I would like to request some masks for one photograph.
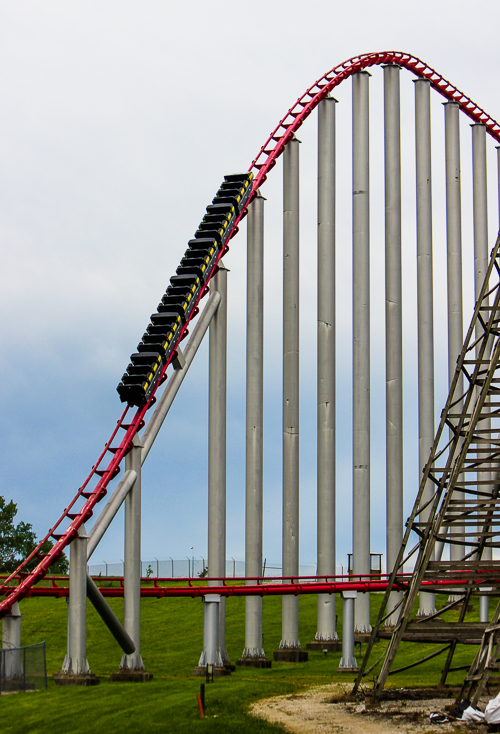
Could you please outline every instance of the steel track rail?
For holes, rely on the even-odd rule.
[[[55,524],[26,560],[13,572],[0,588],[0,596],[6,597],[0,604],[0,618],[9,613],[14,603],[29,595],[32,587],[44,577],[52,563],[59,558],[78,532],[79,527],[92,517],[95,505],[105,497],[109,483],[119,472],[121,463],[131,447],[133,438],[143,426],[146,413],[156,401],[156,392],[166,377],[166,371],[176,352],[163,367],[161,376],[148,402],[137,410],[129,423],[124,423],[130,408],[125,409],[96,463],[69,505]],[[320,102],[336,87],[357,72],[376,65],[396,64],[421,78],[428,79],[432,87],[447,100],[457,102],[464,113],[474,122],[483,124],[492,138],[500,144],[500,125],[473,101],[421,60],[410,54],[394,51],[385,51],[356,56],[333,68],[314,83],[296,102],[288,111],[270,135],[248,170],[255,172],[251,196],[235,222],[227,241],[237,234],[239,221],[246,215],[249,205],[283,152],[286,145]],[[175,347],[186,336],[189,324],[199,311],[195,307],[189,318],[180,331]],[[47,555],[40,557],[42,545],[49,539],[55,539],[54,545]],[[207,282],[211,279],[217,270],[219,261],[228,249],[227,245],[219,254]],[[118,447],[113,447],[112,443],[121,427],[126,430]],[[86,500],[81,510],[74,514],[70,511],[81,497]],[[41,558],[36,567],[30,572],[25,571],[26,565],[34,558]],[[68,519],[72,522],[60,535],[57,530]],[[100,469],[109,451],[113,456],[104,469]],[[99,479],[93,490],[87,491],[89,484],[98,475]],[[19,582],[14,588],[8,584],[15,580]],[[199,301],[208,291],[207,287],[200,296]]]
[[[170,597],[201,597],[208,593],[213,593],[228,597],[233,596],[262,596],[337,593],[348,590],[363,593],[387,591],[390,581],[386,578],[372,580],[324,581],[305,581],[299,578],[284,584],[281,577],[273,582],[267,578],[253,579],[253,584],[245,585],[245,579],[230,580],[226,579],[206,579],[204,585],[193,584],[191,579],[170,578],[150,580],[149,585],[141,587],[141,597],[153,597],[157,598]],[[427,580],[422,583],[426,590],[446,594],[452,593],[459,587],[470,582],[481,592],[481,584],[492,581],[491,574],[479,575],[475,574],[473,580],[469,574],[459,574],[451,580]],[[57,579],[51,578],[51,586],[34,586],[30,592],[30,596],[50,597],[59,598],[69,596],[69,586],[57,586]],[[124,594],[124,578],[114,577],[105,580],[118,582],[120,586],[97,586],[104,597],[122,598]],[[404,591],[411,579],[411,573],[395,578],[392,588],[396,591]],[[208,586],[206,581],[218,581],[218,585]],[[97,585],[104,580],[100,577],[93,577]],[[67,576],[58,580],[67,582]],[[178,586],[185,582],[187,586]],[[176,584],[175,586],[165,584]]]

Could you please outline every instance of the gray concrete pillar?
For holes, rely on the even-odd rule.
[[[418,484],[419,484],[434,441],[434,342],[433,319],[433,267],[431,133],[430,102],[430,81],[422,79],[415,80],[415,129],[416,151],[416,195],[417,217],[417,317],[418,339],[418,405],[419,467]],[[435,613],[435,594],[428,592],[419,592],[419,616],[429,616]],[[428,482],[423,493],[422,504],[429,501],[433,493],[433,487]],[[430,509],[426,508],[420,515],[420,521],[424,522],[428,520]]]
[[[294,138],[286,146],[283,157],[283,257],[284,276],[283,281],[283,521],[282,572],[284,577],[297,576],[299,572],[299,149],[300,141]],[[299,632],[299,596],[283,596],[282,601],[282,637],[279,649],[300,649]]]
[[[221,260],[219,264],[219,270],[212,280],[212,289],[220,293],[221,299],[217,310],[211,322],[209,332],[209,424],[208,469],[208,573],[209,577],[223,578],[226,574],[226,412],[227,356],[227,271]],[[224,664],[230,664],[225,645],[225,597],[216,604],[219,614],[219,627],[218,636],[221,658]],[[210,632],[210,639],[215,639],[215,629]],[[214,615],[210,612],[207,623],[214,619]],[[209,585],[218,585],[219,582],[209,582]]]
[[[120,664],[119,673],[112,675],[112,680],[128,679],[142,681],[151,677],[145,672],[140,647],[141,625],[141,466],[142,442],[137,434],[133,440],[133,446],[125,459],[125,471],[135,471],[136,479],[124,500],[125,506],[124,559],[124,628],[132,640],[135,646],[135,651],[130,654],[123,654]]]
[[[370,258],[369,254],[370,236],[369,173],[369,73],[362,70],[352,76],[353,177],[353,571],[355,575],[370,575]],[[356,632],[365,633],[370,632],[370,594],[363,594],[356,605],[355,614]]]
[[[459,129],[459,118],[460,108],[458,103],[448,102],[444,104],[445,110],[445,145],[446,167],[446,211],[447,233],[447,265],[448,303],[448,374],[450,386],[454,376],[457,359],[461,352],[463,344],[462,268],[461,204],[460,140]],[[459,545],[450,545],[450,560],[460,560],[464,554],[464,548]],[[463,392],[463,378],[461,375],[456,390],[458,395]],[[454,496],[457,500],[463,498],[463,492],[454,492]],[[459,532],[459,528],[454,526],[453,533]],[[453,599],[457,596],[452,594]]]
[[[247,337],[246,360],[246,504],[245,527],[245,576],[250,577],[258,577],[262,576],[263,553],[263,325],[264,245],[264,197],[258,192],[248,211],[247,222]],[[240,664],[262,666],[266,660],[263,647],[262,630],[262,597],[251,596],[245,598],[245,646]],[[248,580],[247,584],[254,585],[255,581]]]
[[[12,606],[10,613],[2,618],[2,640],[3,656],[2,660],[3,664],[2,677],[8,682],[17,681],[22,682],[23,676],[23,671],[21,655],[21,614],[18,602],[15,602]]]
[[[206,594],[203,599],[204,605],[204,648],[198,666],[202,668],[211,665],[220,669],[224,667],[224,662],[220,652],[219,625],[219,607],[221,599],[220,595],[214,594]]]
[[[402,315],[401,236],[401,155],[400,132],[400,68],[395,65],[384,66],[384,142],[385,164],[385,279],[386,353],[386,559],[387,573],[391,572],[397,559],[403,537],[403,422]],[[388,604],[388,611],[395,607],[401,596],[400,592],[392,592]],[[391,616],[385,624],[391,625],[396,622]]]
[[[476,302],[479,297],[488,266],[488,224],[487,201],[486,131],[483,124],[472,124],[473,199],[474,249],[474,259],[475,265],[474,280],[475,286],[474,291]],[[480,596],[480,622],[489,622],[489,596]],[[485,547],[481,557],[485,561],[492,561],[492,547]],[[479,472],[477,478],[481,481],[491,481],[491,472]],[[486,429],[491,427],[491,420],[481,420],[481,427]],[[488,358],[491,353],[491,342],[486,348],[484,358]],[[476,330],[476,338],[480,338],[483,328],[479,325]],[[486,448],[486,444],[481,444],[482,449]],[[478,352],[476,347],[476,357]]]
[[[336,576],[336,521],[335,514],[336,498],[335,487],[336,441],[335,427],[336,415],[336,351],[335,347],[336,329],[335,300],[335,232],[336,136],[335,123],[337,100],[329,96],[318,105],[318,297],[317,418],[317,576]],[[313,643],[308,644],[309,649],[324,648],[326,643],[335,650],[339,646],[336,628],[336,594],[319,594],[317,600],[317,630]]]
[[[86,590],[87,584],[86,572],[87,556],[87,534],[84,526],[82,525],[77,536],[71,541],[70,549],[69,606],[68,604],[69,624],[68,650],[61,673],[77,676],[87,675],[91,673],[86,656],[86,614],[87,594]]]
[[[357,591],[342,591],[343,609],[342,640],[342,656],[338,670],[341,672],[352,672],[358,670],[358,665],[355,656],[354,646],[355,640],[354,636],[355,624],[355,604],[358,600]]]

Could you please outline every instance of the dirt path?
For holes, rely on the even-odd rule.
[[[479,731],[479,726],[455,721],[446,724],[434,725],[430,723],[430,711],[443,712],[445,705],[452,703],[454,699],[439,699],[387,701],[381,702],[376,709],[366,708],[365,703],[351,702],[331,703],[346,690],[345,684],[334,684],[313,689],[303,693],[272,698],[257,702],[250,709],[251,714],[282,725],[286,731],[303,734],[321,734],[322,732],[348,734],[360,732],[364,734],[383,734],[400,732],[406,734],[418,734],[436,732],[448,733],[456,731],[458,727],[468,731]]]

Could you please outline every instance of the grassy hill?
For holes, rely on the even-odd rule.
[[[49,686],[47,690],[24,694],[2,696],[0,703],[1,734],[43,734],[50,732],[78,734],[97,731],[109,734],[128,732],[277,732],[283,730],[247,715],[247,708],[255,699],[295,692],[305,688],[337,681],[354,681],[354,675],[337,672],[341,654],[309,653],[309,662],[298,665],[273,663],[271,670],[239,668],[231,675],[206,686],[207,718],[199,718],[196,699],[201,680],[190,676],[190,670],[197,665],[202,649],[202,602],[198,599],[145,599],[142,603],[142,655],[146,669],[155,676],[151,682],[139,684],[111,683],[108,676],[117,670],[121,657],[120,649],[90,605],[88,609],[88,639],[87,656],[92,672],[100,677],[101,685],[90,688],[55,688],[51,676],[60,669],[66,650],[66,600],[31,598],[21,602],[23,646],[46,640]],[[227,602],[227,648],[232,663],[240,657],[244,647],[244,598],[230,598]],[[389,678],[390,686],[430,686],[438,682],[443,661],[443,655],[413,670]],[[281,599],[275,597],[264,599],[264,646],[268,658],[278,648],[281,629]],[[314,638],[316,621],[316,596],[301,596],[300,601],[300,638],[303,647]],[[438,647],[425,644],[404,643],[396,661],[398,667],[422,658]],[[476,648],[460,648],[454,660],[454,666],[470,662]],[[119,617],[123,618],[123,600],[113,599],[109,601]],[[386,643],[379,642],[373,654],[373,662],[381,655]],[[449,683],[460,683],[464,674],[459,672],[449,676]],[[382,597],[375,593],[372,597],[374,617]],[[341,631],[341,601],[337,600],[338,626]],[[477,619],[477,608],[467,619]],[[450,612],[446,618],[453,619],[458,614]]]

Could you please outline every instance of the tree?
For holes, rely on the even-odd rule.
[[[15,570],[23,560],[27,558],[38,544],[36,537],[31,524],[20,521],[16,526],[13,521],[17,513],[17,506],[13,501],[7,502],[0,494],[0,574],[9,574]],[[51,572],[64,574],[68,573],[68,562],[66,556],[63,555],[51,565]],[[40,553],[46,554],[53,547],[53,543],[47,540],[40,549]],[[24,569],[30,571],[38,564],[39,558],[33,557]]]

